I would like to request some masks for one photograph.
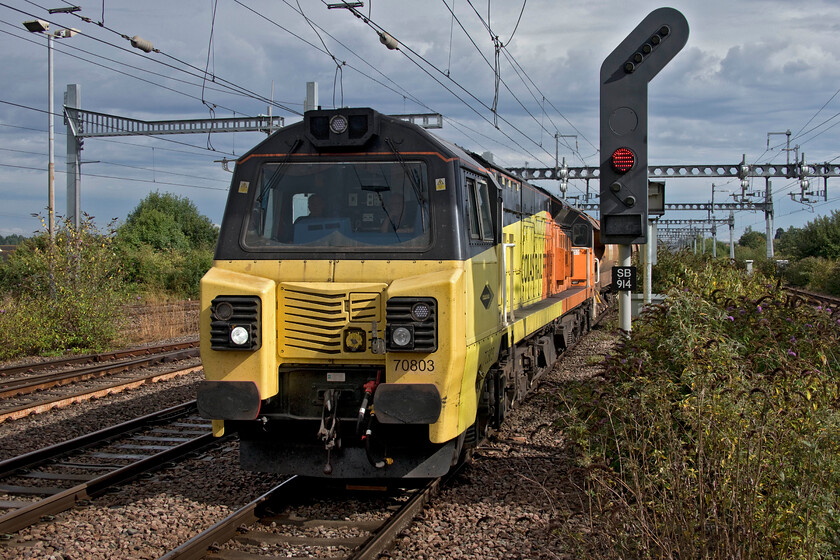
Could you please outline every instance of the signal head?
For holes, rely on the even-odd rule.
[[[615,150],[612,154],[610,160],[612,168],[618,173],[624,174],[631,170],[635,166],[636,158],[635,153],[627,147],[622,147]]]

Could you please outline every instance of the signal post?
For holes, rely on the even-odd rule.
[[[619,245],[619,266],[614,273],[614,285],[619,286],[619,304],[620,328],[629,333],[631,329],[631,287],[635,282],[617,282],[618,279],[636,278],[631,266],[632,244],[647,244],[648,202],[648,153],[647,149],[648,125],[648,83],[686,44],[689,31],[688,23],[680,12],[672,8],[660,8],[650,13],[617,47],[602,63],[600,75],[600,201],[601,239],[603,243]]]

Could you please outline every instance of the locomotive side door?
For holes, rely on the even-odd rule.
[[[490,191],[497,188],[494,184],[489,184],[487,178],[464,170],[464,181],[466,209],[468,217],[468,244],[471,257],[468,269],[469,281],[468,308],[473,313],[469,321],[472,325],[475,339],[481,339],[497,330],[501,314],[501,295],[499,259],[496,245],[498,222],[496,207],[497,193]],[[470,337],[470,325],[468,325],[468,340]]]

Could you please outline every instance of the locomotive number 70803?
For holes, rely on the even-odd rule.
[[[395,360],[394,366],[396,371],[411,372],[433,372],[435,369],[435,365],[434,360],[400,359],[402,360]]]

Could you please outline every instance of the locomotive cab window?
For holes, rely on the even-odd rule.
[[[372,250],[398,247],[422,249],[430,246],[431,234],[428,175],[423,162],[369,162],[297,163],[268,163],[263,166],[251,207],[244,239],[244,246],[249,249],[302,250]]]
[[[488,186],[486,181],[467,176],[466,180],[467,202],[467,210],[469,218],[469,229],[471,239],[489,241],[493,241],[494,237],[493,233],[492,214]]]

